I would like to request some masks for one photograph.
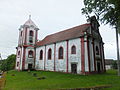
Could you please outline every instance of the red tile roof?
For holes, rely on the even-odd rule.
[[[90,26],[90,24],[82,24],[84,25],[80,25],[66,30],[53,34],[47,36],[41,41],[37,42],[36,46],[37,44],[37,46],[41,46],[54,43],[62,41],[71,39],[80,37],[84,35],[84,31],[86,31]]]

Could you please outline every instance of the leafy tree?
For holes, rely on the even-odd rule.
[[[118,32],[120,35],[120,0],[84,0],[84,4],[85,6],[86,7],[82,8],[82,13],[86,15],[86,17],[87,17],[89,18],[91,14],[95,14],[95,15],[99,21],[100,20],[102,23],[109,24],[113,27],[115,27],[116,31],[116,36],[117,52],[118,68],[118,74],[120,77],[120,63],[119,59],[120,61],[119,52],[119,45],[118,36]]]
[[[99,20],[103,23],[108,24],[108,23],[113,26],[118,26],[118,25],[120,22],[120,0],[84,0],[84,4],[85,6],[86,7],[82,8],[82,12],[84,15],[85,13],[88,18],[90,14],[95,14],[98,20]]]
[[[8,70],[7,69],[6,59],[2,60],[1,59],[0,66],[0,70],[4,71]]]
[[[8,58],[4,60],[3,59],[0,63],[0,68],[2,71],[6,71],[14,69],[15,65],[16,55],[12,54],[13,55],[8,56]]]

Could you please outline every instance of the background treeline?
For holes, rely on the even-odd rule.
[[[15,67],[15,65],[16,55],[14,54],[11,55],[6,58],[8,59],[0,60],[0,70],[5,71],[13,70]]]
[[[112,69],[118,69],[117,64],[118,64],[117,60],[113,60],[112,65]]]

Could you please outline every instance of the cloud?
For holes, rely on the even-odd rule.
[[[110,58],[115,59],[117,58],[115,58],[117,54],[116,50],[116,46],[115,42],[111,43],[110,42],[105,44],[104,43],[105,56],[107,58],[112,59]]]
[[[39,33],[39,39],[43,39],[46,36],[53,33],[73,27],[81,24],[86,23],[86,19],[84,15],[81,14],[81,9],[83,6],[83,0],[79,1],[81,0],[0,0],[0,12],[1,10],[0,19],[0,53],[2,53],[2,57],[5,58],[10,54],[15,53],[16,49],[14,48],[17,46],[18,34],[18,29],[20,26],[21,25],[25,23],[25,22],[28,18],[29,14],[33,15],[32,16],[32,19],[39,28],[40,28]],[[102,25],[100,29],[100,32],[103,38],[103,41],[108,43],[115,43],[115,36],[114,31],[110,29],[112,27]],[[109,45],[105,44],[105,52],[106,58],[114,58],[116,57],[116,53],[112,53],[115,51],[115,48]]]

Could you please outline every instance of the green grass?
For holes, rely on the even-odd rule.
[[[29,73],[26,71],[21,72],[15,71],[9,71],[6,76],[6,82],[5,89],[3,90],[41,90],[52,89],[50,90],[65,88],[79,88],[90,87],[106,85],[110,85],[113,87],[109,88],[105,88],[105,90],[120,90],[120,77],[117,76],[117,72],[112,70],[110,70],[103,74],[88,75],[84,76],[85,75],[79,75],[67,74],[56,72],[40,71],[32,71]],[[40,77],[44,77],[43,76],[47,78],[45,79],[39,80],[36,78]],[[34,78],[33,73],[37,73],[37,77],[35,77]],[[12,76],[12,74],[15,74],[15,76]]]

